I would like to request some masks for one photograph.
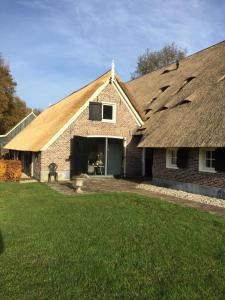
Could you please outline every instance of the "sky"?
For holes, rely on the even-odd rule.
[[[161,48],[167,43],[174,42],[181,48],[187,48],[187,53],[191,54],[225,39],[225,0],[219,0],[116,0],[110,1],[100,0],[0,0],[0,53],[9,65],[14,78],[17,83],[17,94],[32,108],[45,108],[101,75],[111,67],[112,58],[115,62],[116,71],[124,81],[128,81],[132,72],[135,72],[137,57],[143,53],[146,48],[157,50]]]

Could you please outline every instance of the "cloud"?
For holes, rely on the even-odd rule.
[[[9,62],[18,84],[18,93],[34,107],[41,99],[41,105],[53,102],[74,89],[98,76],[110,67],[111,61],[114,57],[116,64],[116,68],[125,80],[129,79],[130,73],[134,71],[137,57],[147,48],[154,49],[159,49],[167,42],[175,41],[181,47],[187,48],[189,54],[219,41],[223,39],[223,30],[225,23],[223,19],[223,10],[225,6],[222,1],[198,0],[187,1],[183,0],[119,0],[110,1],[96,0],[16,0],[13,5],[4,0],[5,4],[0,13],[0,33],[5,42],[0,50]]]

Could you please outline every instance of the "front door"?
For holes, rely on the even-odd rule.
[[[122,168],[123,148],[123,140],[119,139],[113,139],[109,138],[108,140],[107,159],[107,175],[121,176],[122,172]]]

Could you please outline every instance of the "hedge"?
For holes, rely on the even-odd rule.
[[[17,160],[0,160],[0,181],[19,181],[21,177],[22,170],[22,166],[21,161]]]

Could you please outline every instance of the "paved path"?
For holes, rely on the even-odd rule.
[[[192,201],[181,198],[176,197],[158,193],[154,193],[143,189],[137,188],[137,186],[142,180],[131,180],[108,178],[94,178],[93,177],[85,179],[83,188],[84,194],[98,193],[107,192],[128,192],[135,193],[143,195],[150,197],[156,197],[160,199],[181,204],[185,206],[196,208],[205,211],[222,216],[225,216],[225,209],[221,207],[206,204]],[[58,183],[49,183],[48,185],[53,189],[60,193],[68,195],[81,195],[75,193],[72,187],[71,182],[62,182]]]

